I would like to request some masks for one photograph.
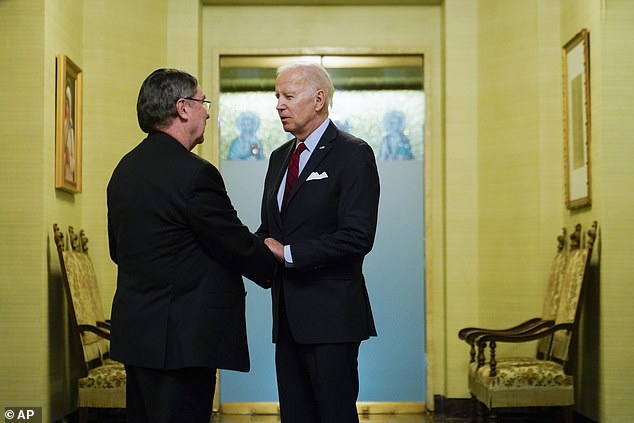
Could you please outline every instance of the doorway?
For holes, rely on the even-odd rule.
[[[359,355],[359,372],[360,382],[359,407],[362,412],[402,412],[423,411],[426,394],[425,307],[424,137],[426,117],[423,55],[322,55],[300,56],[268,55],[220,55],[220,69],[218,125],[220,166],[229,194],[241,220],[254,232],[258,227],[262,189],[270,152],[290,137],[283,131],[276,112],[274,90],[276,68],[285,63],[310,60],[322,63],[333,77],[335,93],[330,117],[338,127],[364,139],[375,151],[381,184],[381,194],[378,227],[373,251],[365,258],[364,272],[379,336],[362,343]],[[252,370],[248,373],[221,371],[219,392],[222,412],[275,412],[277,400],[274,361],[274,346],[271,342],[271,294],[247,280],[247,325]]]

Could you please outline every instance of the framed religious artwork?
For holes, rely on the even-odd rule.
[[[590,84],[589,41],[589,32],[584,28],[563,46],[562,54],[563,68],[563,110],[565,190],[565,202],[568,209],[574,209],[591,206],[591,163],[590,156],[591,134],[591,107]]]
[[[79,193],[82,189],[82,105],[83,77],[82,70],[66,56],[61,54],[57,56],[56,77],[56,107],[55,188],[72,193]]]

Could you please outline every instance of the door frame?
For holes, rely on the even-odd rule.
[[[434,393],[446,391],[446,376],[445,361],[442,357],[446,351],[446,329],[444,324],[445,306],[444,286],[445,274],[445,228],[444,195],[445,191],[444,158],[440,69],[440,64],[432,60],[430,48],[402,48],[396,49],[314,47],[310,48],[279,48],[275,49],[231,48],[213,48],[210,55],[203,55],[202,71],[199,81],[212,102],[205,143],[197,146],[196,153],[219,167],[220,163],[220,151],[218,117],[218,101],[220,93],[220,56],[313,56],[334,55],[338,56],[361,55],[365,56],[420,55],[423,59],[423,84],[426,98],[424,140],[424,213],[425,243],[424,247],[425,265],[425,307],[426,383],[426,402],[422,406],[433,411]],[[358,403],[359,413],[378,413],[393,412],[393,403]],[[257,413],[276,413],[280,410],[278,404],[264,404],[258,408]],[[403,403],[398,412],[420,412],[420,403]],[[214,410],[220,410],[220,380],[217,376],[216,394],[214,398]],[[244,410],[225,410],[237,413]]]

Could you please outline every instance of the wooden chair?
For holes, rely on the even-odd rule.
[[[85,419],[87,408],[125,408],[126,374],[123,365],[109,358],[109,329],[103,318],[103,312],[100,299],[93,297],[94,291],[98,291],[97,279],[90,257],[77,241],[73,229],[69,229],[72,247],[70,251],[65,248],[64,236],[58,225],[54,223],[53,230],[59,258],[62,277],[71,315],[71,320],[81,341],[82,371],[78,384],[78,405],[80,413],[80,420]]]
[[[477,338],[485,334],[517,334],[524,333],[551,326],[555,324],[555,320],[559,303],[559,299],[563,276],[568,257],[568,252],[566,248],[566,229],[562,227],[562,233],[556,237],[557,243],[557,250],[554,258],[552,262],[548,279],[544,293],[544,297],[541,317],[534,317],[514,326],[503,329],[493,329],[474,327],[468,327],[460,330],[458,336],[470,345],[470,363],[476,363],[476,342]],[[550,347],[550,337],[545,337],[538,342],[537,353],[538,358],[544,358]]]
[[[565,260],[565,266],[559,270],[560,284],[554,324],[542,322],[524,330],[482,331],[474,336],[478,349],[477,363],[470,363],[469,389],[474,399],[478,401],[480,411],[486,411],[490,421],[496,419],[496,410],[521,407],[564,407],[566,421],[572,422],[572,407],[574,403],[573,378],[567,367],[569,345],[578,323],[583,284],[597,234],[597,222],[588,232],[585,246],[582,245],[581,226],[577,225],[571,237],[570,249]],[[527,342],[536,340],[548,340],[539,344],[536,357],[513,357],[497,358],[496,347],[498,342]],[[490,361],[486,362],[486,347]]]

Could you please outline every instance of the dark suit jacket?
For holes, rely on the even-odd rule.
[[[376,335],[369,299],[362,271],[364,257],[372,248],[376,231],[379,194],[379,179],[373,151],[367,143],[345,132],[338,130],[334,124],[330,123],[300,175],[289,202],[286,217],[281,219],[277,200],[277,193],[296,141],[291,140],[272,152],[266,177],[261,212],[261,225],[256,234],[261,237],[270,236],[291,247],[295,268],[285,268],[273,282],[273,341],[277,342],[279,297],[282,285],[287,314],[292,333],[297,342],[306,344],[319,343],[354,342]]]
[[[271,277],[277,264],[267,247],[240,222],[227,194],[220,173],[213,165],[189,151],[166,133],[155,133],[150,135],[122,159],[114,171],[107,189],[110,255],[118,265],[117,288],[112,307],[111,355],[113,359],[135,366],[170,369],[197,366],[245,371],[249,369],[245,319],[245,290],[241,274],[263,283]]]

